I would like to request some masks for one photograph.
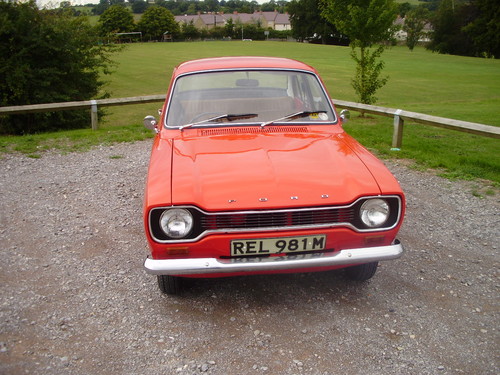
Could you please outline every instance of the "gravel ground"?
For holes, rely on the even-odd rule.
[[[383,263],[373,280],[362,284],[346,281],[341,272],[244,277],[192,281],[189,290],[179,297],[168,297],[160,294],[154,277],[143,272],[142,263],[148,251],[142,227],[142,195],[149,154],[150,140],[66,155],[46,154],[40,159],[9,155],[0,160],[0,248],[2,256],[0,279],[0,374],[381,374],[500,374],[498,281],[499,199],[474,197],[465,183],[451,182],[432,175],[411,170],[400,163],[390,161],[389,166],[401,182],[409,200],[406,220],[399,237],[407,250],[402,259]]]

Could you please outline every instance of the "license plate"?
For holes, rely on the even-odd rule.
[[[326,235],[316,235],[314,236],[286,237],[274,238],[250,239],[240,239],[231,241],[231,256],[245,256],[266,255],[288,253],[295,253],[316,251],[325,249],[326,245]]]

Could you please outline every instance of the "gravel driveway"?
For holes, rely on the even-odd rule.
[[[2,256],[0,279],[0,374],[377,374],[500,374],[498,249],[500,225],[498,198],[475,198],[464,183],[452,182],[390,162],[389,167],[401,182],[408,199],[407,217],[399,236],[407,251],[401,259],[383,263],[372,281],[358,284],[345,280],[340,272],[198,280],[190,283],[190,289],[180,297],[168,297],[160,294],[154,277],[143,272],[142,263],[148,251],[142,227],[142,195],[151,141],[94,149],[90,152],[61,155],[48,153],[38,160],[9,154],[0,160],[0,248]]]

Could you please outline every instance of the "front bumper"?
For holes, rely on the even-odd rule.
[[[194,275],[228,273],[236,273],[304,269],[353,265],[378,261],[397,259],[403,254],[403,247],[397,239],[393,245],[385,246],[350,249],[337,252],[314,254],[291,255],[275,257],[257,258],[241,258],[227,259],[205,258],[167,259],[153,259],[149,257],[145,260],[144,266],[147,273],[157,275]]]

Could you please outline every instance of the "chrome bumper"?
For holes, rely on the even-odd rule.
[[[325,267],[341,265],[352,265],[399,258],[403,253],[403,247],[397,239],[393,245],[374,247],[350,249],[338,252],[315,254],[292,255],[276,257],[258,258],[243,258],[227,259],[205,258],[170,259],[152,259],[148,257],[144,264],[145,269],[147,273],[157,275],[185,275],[204,274],[250,272],[301,269],[306,268]]]

